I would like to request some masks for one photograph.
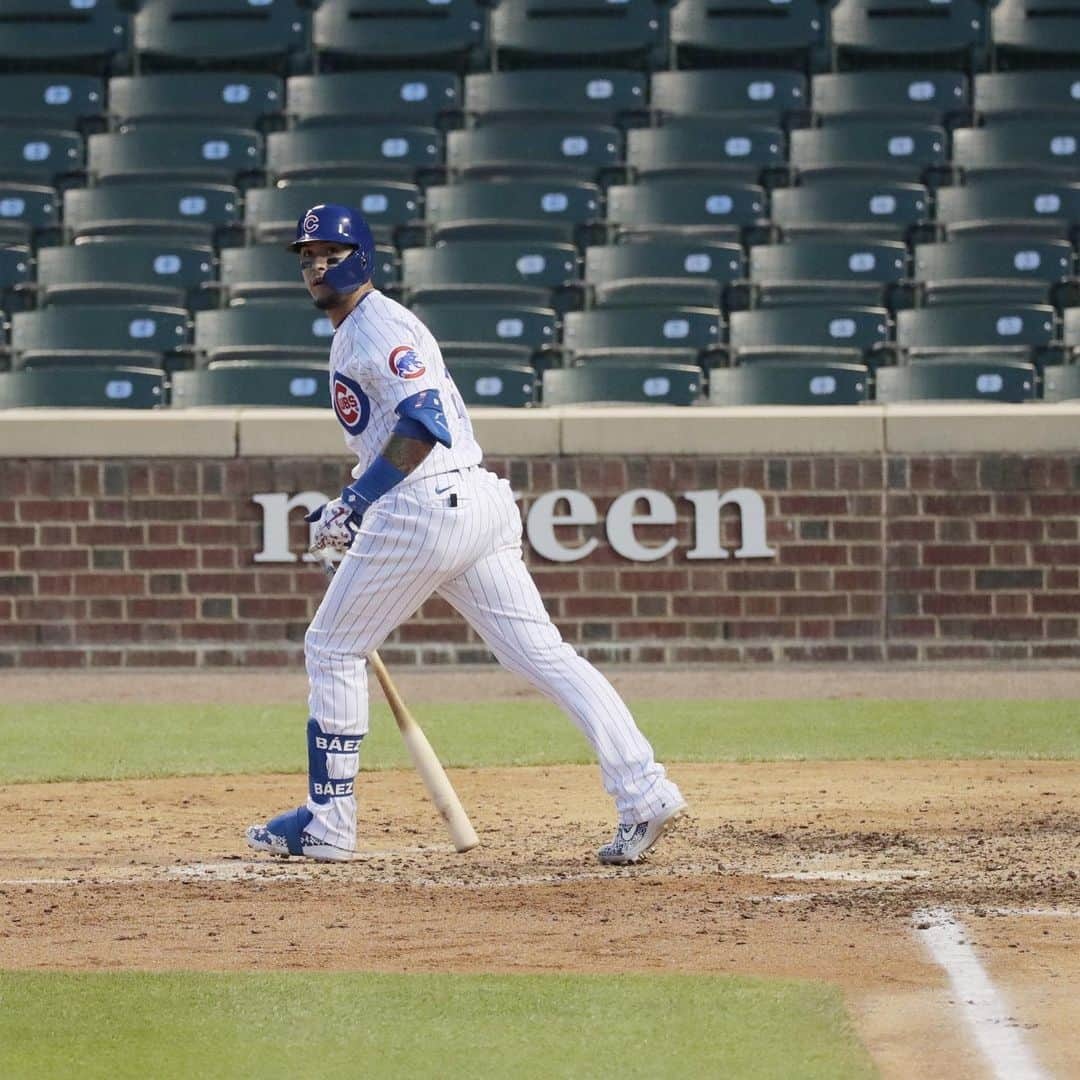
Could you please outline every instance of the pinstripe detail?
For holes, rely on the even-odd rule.
[[[478,466],[482,456],[460,397],[446,371],[438,345],[421,322],[399,304],[374,291],[338,329],[331,351],[331,368],[357,381],[371,400],[371,417],[364,431],[344,438],[360,459],[352,475],[359,475],[380,451],[397,419],[394,408],[401,399],[431,386],[443,396],[453,440],[451,450],[437,445],[421,467],[372,505],[330,585],[305,637],[305,658],[310,684],[309,713],[325,733],[362,735],[368,731],[367,655],[434,593],[439,593],[469,621],[504,666],[520,674],[565,710],[596,752],[605,789],[614,799],[621,823],[646,821],[682,799],[610,682],[561,638],[523,561],[521,519],[508,483]],[[351,849],[356,845],[356,797],[340,796],[323,805],[307,803],[314,816],[307,830],[314,838]],[[395,375],[387,362],[391,350],[402,344],[416,349],[427,370],[419,378],[404,380]]]

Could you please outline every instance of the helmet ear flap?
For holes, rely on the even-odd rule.
[[[327,269],[323,275],[323,283],[338,293],[350,293],[358,289],[372,279],[372,253],[363,246],[359,246],[335,266]]]

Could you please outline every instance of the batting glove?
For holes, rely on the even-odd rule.
[[[314,553],[331,550],[343,553],[349,549],[359,529],[361,516],[337,498],[325,504],[306,516],[305,521],[314,524],[309,550]]]

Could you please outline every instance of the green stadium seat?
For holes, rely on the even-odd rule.
[[[987,358],[919,363],[878,370],[876,381],[876,400],[883,403],[907,401],[950,400],[1021,402],[1034,400],[1037,382],[1036,371],[1032,364],[1016,360]]]
[[[975,0],[841,0],[832,10],[831,30],[834,70],[932,62],[964,68],[969,71],[981,68],[985,57],[988,19],[983,4]]]
[[[577,252],[571,244],[521,240],[517,241],[469,242],[406,249],[402,255],[402,277],[408,302],[481,302],[552,306],[555,291],[568,289],[579,281]]]
[[[547,406],[614,403],[656,404],[689,406],[695,404],[701,395],[703,382],[701,369],[695,366],[671,363],[637,364],[597,363],[577,367],[547,370],[543,375],[543,404]]]
[[[672,67],[720,67],[763,63],[775,66],[778,62],[803,70],[814,70],[823,67],[827,56],[824,47],[828,17],[816,0],[789,0],[781,4],[766,0],[681,0],[672,8],[670,30]]]
[[[116,0],[74,3],[70,0],[4,0],[0,28],[0,58],[5,72],[32,70],[103,73],[127,46],[127,19]]]
[[[951,352],[972,353],[980,352],[999,356],[1021,354],[1023,359],[1043,360],[1056,344],[1056,316],[1053,308],[1048,305],[987,303],[931,307],[897,312],[896,337],[898,346],[907,357],[947,355]]]
[[[996,66],[1055,67],[1066,61],[1080,59],[1080,6],[1068,0],[999,0],[992,12],[992,31]]]
[[[61,202],[58,192],[51,186],[0,183],[0,243],[29,243],[39,240],[42,234],[56,232],[59,228],[59,214]]]
[[[0,181],[24,182],[31,184],[56,185],[78,179],[83,170],[84,146],[83,137],[76,131],[22,126],[16,127],[0,127]]]
[[[482,357],[486,355],[514,358],[539,365],[546,364],[545,355],[558,345],[558,318],[553,308],[515,304],[460,304],[423,302],[411,305],[412,311],[432,332],[444,353]],[[491,351],[482,347],[492,345]]]
[[[1062,179],[1030,178],[983,178],[962,186],[942,188],[936,194],[936,218],[950,237],[972,233],[1014,233],[1064,238],[1070,237],[1080,223],[1080,183],[1072,183]]]
[[[754,307],[788,306],[792,304],[840,304],[851,303],[874,306],[891,306],[897,291],[907,276],[907,248],[902,242],[843,236],[791,241],[783,244],[759,245],[750,249],[750,277]]]
[[[970,101],[969,82],[964,72],[927,69],[900,69],[817,74],[812,79],[812,110],[826,125],[849,120],[873,120],[888,117],[889,122],[904,121],[944,126],[955,117],[966,119]]]
[[[759,185],[706,177],[694,179],[652,179],[633,185],[617,185],[608,189],[607,221],[623,235],[656,238],[681,236],[737,241],[756,230],[768,230],[768,217],[765,190]]]
[[[930,221],[931,201],[927,187],[918,184],[895,181],[843,180],[823,179],[799,187],[775,190],[772,194],[772,220],[786,236],[835,235],[846,232],[887,239],[906,239]]]
[[[802,120],[810,107],[806,76],[798,72],[774,68],[734,68],[654,72],[651,78],[651,105],[653,113],[663,121],[673,118],[700,117],[740,120],[772,126],[798,126],[793,122]]]
[[[297,127],[351,124],[360,122],[395,123],[433,127],[442,126],[461,109],[460,80],[451,72],[426,70],[366,71],[292,76],[286,83],[286,113],[291,124]]]
[[[145,182],[157,179],[244,185],[261,171],[261,136],[253,130],[212,125],[192,125],[176,123],[140,124],[138,126],[89,136],[87,147],[87,171],[96,184],[115,182]]]
[[[532,367],[521,364],[470,359],[454,359],[448,366],[452,377],[465,403],[471,406],[527,407],[535,404],[539,385],[539,377]]]
[[[316,55],[317,70],[329,66],[363,68],[393,66],[404,67],[410,62],[457,68],[474,65],[482,58],[486,20],[484,9],[476,0],[442,0],[438,3],[420,0],[323,0],[313,17],[312,46]]]
[[[28,125],[54,129],[77,130],[88,122],[98,120],[105,112],[105,81],[98,77],[58,72],[0,75],[0,122],[5,126]]]
[[[173,373],[170,404],[175,408],[205,406],[281,406],[326,408],[330,407],[329,372],[326,364],[277,364],[246,361],[223,361],[210,364],[207,368]]]
[[[165,395],[165,375],[160,369],[117,366],[113,367],[62,368],[38,368],[0,374],[0,409],[32,407],[157,408],[163,404]]]
[[[411,227],[418,228],[422,215],[420,190],[415,184],[384,180],[327,182],[314,180],[289,182],[278,186],[248,189],[245,196],[245,223],[250,238],[257,242],[289,242],[295,237],[297,222],[309,208],[320,203],[335,202],[361,210],[378,242],[395,242]]]
[[[467,74],[464,80],[464,111],[473,124],[527,120],[531,122],[563,120],[613,125],[645,112],[648,99],[648,81],[644,73],[610,68],[590,69],[532,69]]]
[[[638,0],[634,3],[613,3],[609,0],[502,0],[491,13],[491,50],[495,67],[595,65],[601,63],[638,67],[654,66],[661,58],[662,29],[660,9],[650,0]]]
[[[185,309],[158,305],[118,305],[74,305],[18,313],[12,316],[11,345],[14,367],[130,363],[135,366],[153,367],[171,362],[188,349],[189,315]]]
[[[927,306],[960,302],[1043,303],[1078,298],[1072,248],[1067,242],[1036,237],[993,237],[969,236],[954,239],[946,243],[919,245],[914,250],[914,279],[918,282],[921,304]]]
[[[254,360],[270,362],[321,361],[326,363],[334,330],[331,319],[308,304],[299,300],[296,304],[245,302],[220,310],[198,312],[195,316],[194,343],[197,367],[204,367],[213,362],[228,360]]]
[[[997,72],[978,74],[974,80],[974,111],[984,125],[990,126],[1026,119],[1044,123],[1049,117],[1074,124],[1080,116],[1080,70],[1042,70]]]
[[[29,248],[24,245],[0,245],[0,310],[7,312],[20,309],[27,306],[25,300],[29,291],[26,286],[33,281],[33,261]]]
[[[91,236],[164,236],[206,243],[235,228],[239,222],[241,200],[236,188],[220,184],[169,183],[121,184],[65,191],[63,199],[64,226],[73,239]]]
[[[592,305],[598,307],[687,304],[698,307],[720,307],[727,286],[745,277],[745,260],[741,246],[737,244],[695,239],[671,239],[587,247],[585,255],[585,279]]]
[[[212,248],[204,246],[168,244],[151,240],[110,239],[40,249],[37,258],[37,297],[39,306],[118,304],[142,303],[178,307],[204,306],[212,295],[205,286],[216,278]]]
[[[847,363],[867,363],[875,366],[884,360],[889,343],[889,315],[885,308],[865,305],[821,305],[766,308],[731,313],[729,317],[729,337],[731,352],[738,363],[785,360],[804,357],[821,359],[825,357]]]
[[[446,148],[447,171],[451,180],[550,176],[600,182],[605,175],[617,169],[622,161],[622,135],[615,127],[567,122],[560,123],[504,123],[451,132],[447,135]]]
[[[199,122],[223,124],[235,128],[258,128],[282,112],[284,103],[284,82],[275,75],[247,72],[208,72],[188,70],[181,73],[115,77],[109,81],[109,115],[114,125],[127,125],[138,122]]]
[[[946,134],[940,127],[879,117],[876,121],[854,122],[822,128],[801,130],[792,132],[790,158],[792,168],[804,182],[809,178],[845,178],[896,179],[916,182],[931,181],[934,177],[947,174],[948,150]]]
[[[307,47],[307,14],[296,0],[213,0],[212,5],[205,0],[143,0],[132,22],[137,72],[219,66],[272,67],[277,70],[287,70],[291,58]]]
[[[280,243],[224,248],[221,253],[220,288],[227,304],[237,300],[258,301],[274,301],[285,300],[308,301],[309,295],[301,278],[296,254]],[[376,249],[376,260],[373,277],[375,286],[385,291],[394,287],[398,279],[394,249],[380,244]]]
[[[1027,177],[1038,175],[1074,180],[1080,170],[1080,115],[1075,119],[1064,119],[1058,123],[1035,123],[1023,118],[1014,123],[998,125],[988,128],[958,129],[953,132],[953,163],[969,178],[985,174],[1013,174]]]
[[[387,179],[424,182],[442,173],[442,136],[435,128],[401,123],[321,128],[308,127],[269,134],[266,140],[266,171],[270,181],[322,178]]]
[[[434,240],[507,239],[529,238],[568,242],[599,226],[602,216],[600,188],[594,183],[552,178],[546,180],[466,181],[452,185],[431,187],[426,190],[426,219]]]
[[[792,362],[760,362],[734,368],[713,370],[710,377],[710,403],[722,406],[784,405],[857,405],[869,400],[870,372],[866,365],[808,360]]]
[[[615,358],[626,361],[690,363],[708,368],[723,351],[724,331],[719,310],[672,305],[665,307],[647,307],[601,308],[566,314],[563,339],[564,349],[574,363],[593,362]]]
[[[787,153],[785,136],[781,128],[759,124],[694,117],[672,119],[662,128],[635,129],[628,132],[626,160],[631,173],[638,178],[725,176],[768,185],[772,181],[780,182],[787,178]]]
[[[1080,365],[1072,364],[1068,365],[1049,365],[1043,368],[1043,398],[1048,401],[1071,401],[1080,400]]]

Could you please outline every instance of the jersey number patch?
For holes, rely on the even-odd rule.
[[[350,435],[358,435],[366,428],[370,414],[370,401],[357,382],[336,371],[332,380],[332,391],[333,407],[339,421]]]

